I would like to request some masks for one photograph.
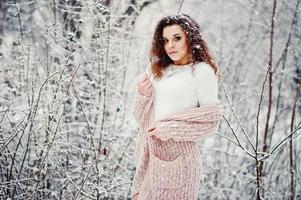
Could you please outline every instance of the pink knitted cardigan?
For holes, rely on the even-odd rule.
[[[133,113],[139,125],[138,139],[135,152],[136,164],[136,169],[132,186],[132,198],[137,192],[140,200],[193,200],[197,199],[198,190],[202,168],[202,164],[197,142],[197,140],[211,135],[218,126],[222,115],[222,108],[221,104],[213,104],[203,105],[199,107],[189,109],[168,115],[161,119],[154,121],[154,108],[153,104],[154,98],[154,94],[149,97],[141,95],[138,91]],[[154,128],[154,130],[148,131]]]

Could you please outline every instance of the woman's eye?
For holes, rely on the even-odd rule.
[[[166,43],[169,41],[165,39],[163,40],[165,44]]]
[[[181,40],[181,38],[182,37],[179,36],[175,37],[175,41]]]

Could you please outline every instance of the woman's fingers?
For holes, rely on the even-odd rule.
[[[142,81],[140,83],[145,85],[149,83],[150,81],[150,80],[146,74],[145,78],[141,79]]]
[[[138,200],[138,194],[135,194],[132,199],[133,200]]]
[[[142,73],[144,74],[140,74],[138,78],[138,83],[141,84],[147,81],[148,79],[148,77],[146,73]]]
[[[155,128],[156,127],[152,127],[148,129],[149,132],[153,131]]]
[[[137,86],[142,89],[147,89],[151,87],[151,83],[146,83],[148,84],[141,84]]]
[[[152,86],[152,83],[150,81],[146,81],[148,82],[142,87],[148,88]]]
[[[152,84],[148,77],[146,73],[142,73],[144,74],[139,75],[138,82],[138,89],[140,92],[142,94],[146,96],[150,96],[152,93]]]
[[[152,92],[152,85],[151,85],[147,87],[144,87],[145,92],[149,94]]]

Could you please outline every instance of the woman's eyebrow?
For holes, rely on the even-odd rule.
[[[174,37],[179,35],[180,37],[180,33],[177,33],[172,36]],[[163,39],[167,39],[167,38],[163,36]]]

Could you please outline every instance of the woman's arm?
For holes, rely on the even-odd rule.
[[[154,136],[163,141],[167,140],[172,139],[176,141],[196,141],[202,138],[209,136],[218,128],[220,121],[222,117],[222,106],[218,104],[213,104],[209,105],[204,105],[199,108],[191,109],[185,111],[185,114],[177,115],[156,122],[149,128],[149,132],[150,136]]]
[[[148,134],[146,130],[145,130],[148,125],[151,113],[153,100],[152,95],[144,107],[143,116],[139,119],[141,120],[140,122],[138,134],[138,138],[136,146],[135,160],[137,160],[135,173],[132,186],[132,198],[138,194],[140,190],[141,186],[146,174],[149,164],[149,153]]]
[[[131,191],[132,195],[132,197],[139,193],[141,186],[142,183],[144,179],[146,172],[148,168],[149,162],[149,150],[147,137],[146,133],[139,131],[138,139],[136,149],[135,157],[137,161],[136,164],[136,169],[134,177]]]
[[[139,125],[141,124],[143,115],[144,115],[145,108],[150,98],[150,97],[142,95],[139,91],[137,91],[135,104],[134,105],[133,111],[133,115],[137,121]]]
[[[147,68],[146,72],[140,75],[139,75],[137,83],[137,92],[136,99],[133,111],[133,114],[140,126],[142,119],[144,112],[146,106],[149,100],[152,93],[152,83],[150,79],[149,68]]]
[[[211,135],[218,126],[222,115],[222,107],[218,98],[218,79],[210,65],[203,63],[198,64],[195,69],[194,86],[198,101],[199,106],[203,109],[193,109],[186,111],[189,115],[182,115],[185,116],[177,119],[172,117],[174,115],[170,114],[171,118],[168,120],[155,123],[150,129],[150,135],[153,135],[161,140],[165,141],[169,139],[173,139],[177,141],[194,141]],[[191,118],[186,116],[191,115]]]
[[[135,160],[137,160],[136,165],[136,169],[133,181],[132,188],[132,199],[138,199],[139,192],[147,170],[149,163],[149,153],[148,138],[144,128],[145,124],[144,120],[148,118],[150,113],[147,109],[149,108],[148,105],[152,103],[152,87],[151,82],[148,77],[150,76],[145,74],[139,77],[136,101],[133,114],[137,121],[139,125],[138,139],[137,141],[135,153]]]

